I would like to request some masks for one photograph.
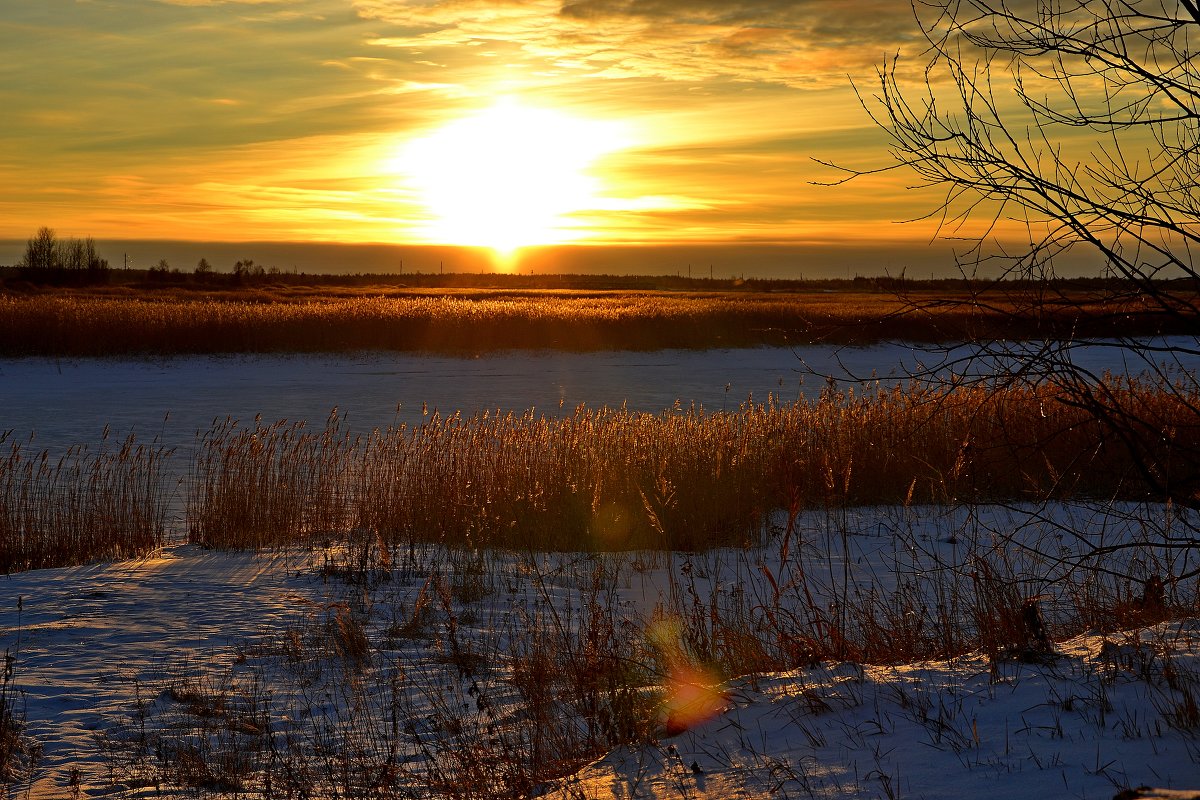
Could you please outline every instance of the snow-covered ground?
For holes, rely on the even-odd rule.
[[[272,774],[272,796],[315,796],[371,796],[423,797],[473,764],[498,781],[523,776],[534,741],[549,735],[549,749],[587,739],[578,701],[556,695],[546,719],[530,714],[535,655],[563,656],[583,632],[631,657],[629,694],[605,695],[605,724],[650,707],[660,718],[650,744],[589,753],[548,793],[561,797],[1039,797],[1109,798],[1126,786],[1200,788],[1200,622],[1190,619],[1100,631],[1071,619],[1081,595],[1133,590],[1152,574],[1184,575],[1195,568],[1193,552],[1120,551],[1122,578],[1076,568],[1074,530],[1103,545],[1162,535],[1179,512],[1155,507],[1049,509],[860,509],[802,515],[789,549],[778,536],[761,551],[624,555],[471,553],[416,549],[365,585],[340,553],[216,553],[177,543],[144,561],[36,571],[0,577],[0,646],[11,654],[17,711],[42,756],[31,779],[11,787],[22,798],[167,796],[178,783],[211,793],[257,788]],[[800,384],[805,367],[887,376],[920,354],[893,345],[879,348],[583,354],[510,354],[468,359],[410,356],[189,358],[164,361],[0,360],[0,429],[47,447],[95,443],[104,427],[184,449],[218,417],[323,421],[334,406],[359,430],[419,419],[422,405],[463,411],[617,405],[654,412],[679,402],[717,409],[772,392],[784,400],[820,385]],[[950,660],[876,664],[826,658],[781,673],[749,668],[720,681],[684,641],[710,623],[713,608],[770,639],[769,612],[793,620],[865,597],[882,610],[914,611],[907,598],[921,597],[930,616],[939,590],[967,599],[982,553],[998,559],[1021,597],[1038,598],[1052,632],[1062,632],[1055,656],[1031,664],[972,651]],[[1195,603],[1195,577],[1171,590]],[[575,728],[540,730],[551,719],[575,719]],[[349,773],[374,764],[374,779]]]
[[[1165,641],[1185,643],[1175,659],[1195,670],[1200,630],[1191,622],[1123,640],[1119,646],[1098,635],[1078,636],[1060,644],[1060,657],[1049,666],[1007,662],[994,671],[982,656],[888,667],[827,665],[742,679],[725,686],[726,701],[717,716],[657,747],[618,750],[563,782],[562,798],[650,797],[987,798],[1110,798],[1129,786],[1200,786],[1199,746],[1194,733],[1167,732],[1156,705],[1162,688],[1118,669],[1113,679],[1113,647],[1146,659]]]
[[[319,552],[217,553],[177,544],[144,561],[26,572],[3,578],[0,645],[13,654],[19,709],[43,755],[32,781],[13,786],[14,797],[147,797],[173,794],[181,781],[210,795],[265,788],[263,774],[272,773],[274,796],[430,796],[438,781],[452,781],[471,763],[500,782],[525,774],[512,765],[533,746],[535,727],[572,713],[571,698],[553,697],[555,712],[539,720],[529,699],[532,654],[584,656],[548,641],[607,643],[639,659],[637,691],[660,720],[649,745],[617,747],[543,790],[554,797],[704,797],[1109,798],[1125,787],[1200,788],[1200,621],[1187,619],[1124,630],[1084,630],[1059,641],[1055,656],[1028,663],[971,652],[949,659],[880,665],[825,659],[783,672],[756,671],[720,681],[697,658],[693,634],[717,607],[734,620],[768,608],[797,616],[855,595],[881,598],[959,588],[965,606],[977,558],[1011,533],[1005,557],[1025,596],[1039,596],[1052,630],[1070,630],[1069,596],[1087,583],[1059,569],[1032,552],[1058,542],[1058,523],[1095,530],[1109,543],[1153,536],[1178,513],[1158,507],[1054,507],[1039,509],[854,509],[802,514],[786,548],[778,537],[762,550],[686,554],[532,555],[413,549],[363,584],[350,556]],[[1104,567],[1187,570],[1192,556],[1147,551]],[[288,793],[284,779],[308,783],[312,794]],[[567,662],[555,661],[544,682],[553,686]],[[614,719],[621,706],[607,694]]]

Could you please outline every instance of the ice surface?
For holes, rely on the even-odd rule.
[[[364,432],[398,422],[419,423],[424,408],[468,415],[484,410],[570,412],[578,405],[618,407],[656,413],[677,404],[701,406],[710,411],[736,407],[750,397],[763,403],[770,394],[783,403],[821,390],[825,374],[892,380],[920,364],[933,369],[945,356],[898,343],[858,348],[823,346],[692,351],[569,353],[552,351],[507,353],[468,358],[389,353],[337,355],[181,357],[162,360],[98,359],[83,360],[0,359],[0,431],[11,430],[19,438],[35,433],[40,447],[96,442],[107,425],[116,436],[135,432],[143,442],[159,436],[167,446],[186,447],[215,420],[229,416],[248,422],[258,414],[268,423],[283,419],[321,425],[335,406],[349,429]],[[1096,347],[1075,353],[1077,361],[1093,371],[1138,372],[1144,365],[1124,361],[1121,351]],[[960,348],[947,356],[954,361],[965,353]],[[1195,370],[1200,360],[1183,365]]]

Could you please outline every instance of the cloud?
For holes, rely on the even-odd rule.
[[[626,120],[637,133],[634,145],[596,167],[609,184],[604,203],[589,212],[600,238],[638,240],[786,235],[840,213],[827,193],[812,201],[810,155],[838,159],[849,148],[879,150],[845,75],[867,75],[916,28],[907,4],[862,0],[852,10],[832,0],[142,0],[37,0],[0,14],[0,34],[8,57],[0,61],[0,106],[5,109],[0,155],[10,192],[0,200],[0,234],[25,235],[42,223],[96,236],[146,232],[183,237],[392,238],[404,235],[424,212],[395,177],[378,170],[405,138],[419,136],[508,92],[533,105],[589,118]]]
[[[286,3],[289,0],[154,0],[163,5],[183,6],[187,7],[227,5],[274,5]]]
[[[71,0],[42,0],[21,6],[0,22],[8,56],[0,65],[0,104],[6,112],[0,147],[19,147],[34,160],[56,161],[78,152],[139,154],[145,157],[303,135],[361,129],[403,113],[383,102],[390,84],[370,78],[371,64],[355,59],[379,51],[365,44],[370,24],[353,13],[342,0],[226,0],[218,6],[215,0],[106,0],[102,3],[76,3]]]
[[[832,80],[844,83],[846,72],[867,71],[918,33],[907,6],[880,0],[859,2],[850,14],[845,4],[816,0],[511,0],[352,0],[360,15],[392,24],[398,29],[394,35],[381,36],[375,43],[421,51],[464,46],[493,59],[500,54],[522,59],[529,65],[568,70],[574,74],[608,78],[652,78],[695,82],[718,78],[799,86],[827,86]]]

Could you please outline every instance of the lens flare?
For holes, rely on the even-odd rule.
[[[712,670],[698,665],[688,655],[682,643],[683,625],[677,618],[669,616],[658,619],[649,626],[647,633],[650,642],[660,653],[669,666],[669,676],[663,708],[663,722],[666,735],[676,735],[714,718],[727,707],[728,698],[719,675]]]
[[[726,708],[728,699],[718,677],[711,672],[688,664],[678,664],[671,672],[664,709],[665,713],[664,729],[667,735],[675,735],[695,727],[717,716]]]

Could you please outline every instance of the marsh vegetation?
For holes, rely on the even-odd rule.
[[[632,796],[667,797],[740,790],[760,796],[834,797],[895,792],[915,784],[908,760],[920,756],[946,774],[1000,770],[1026,789],[1051,775],[1072,791],[1109,795],[1146,779],[1148,764],[1173,781],[1189,781],[1199,720],[1200,664],[1188,646],[1197,602],[1189,584],[1137,580],[1137,574],[1177,576],[1192,566],[1188,555],[1159,546],[1176,525],[1196,522],[1149,504],[1050,504],[836,508],[774,515],[763,545],[690,552],[553,553],[412,543],[384,561],[365,562],[352,542],[269,554],[225,553],[214,560],[194,547],[177,548],[140,568],[95,573],[97,590],[105,593],[135,577],[139,590],[105,610],[125,617],[180,580],[206,596],[177,605],[181,623],[158,635],[172,642],[194,640],[201,608],[223,605],[225,639],[164,657],[152,641],[133,635],[122,647],[139,658],[99,689],[112,713],[93,714],[100,729],[94,752],[78,746],[58,757],[85,766],[84,784],[115,793],[159,792],[169,796],[449,798],[606,797],[619,785]],[[1060,532],[1083,529],[1117,547],[1099,556]],[[1099,769],[1059,753],[1105,753]],[[253,584],[228,580],[249,571]],[[1088,557],[1086,570],[1066,561]]]
[[[1180,305],[1169,314],[1133,295],[1123,283],[1066,283],[1056,288],[955,283],[943,287],[898,281],[874,287],[870,282],[832,282],[780,292],[741,290],[683,292],[644,290],[504,289],[285,286],[240,288],[230,291],[118,288],[0,293],[0,356],[92,356],[226,353],[347,352],[366,350],[474,353],[521,349],[557,349],[577,351],[801,345],[815,343],[866,344],[890,340],[945,343],[994,339],[1091,338],[1188,334],[1195,328],[1198,296],[1188,284],[1170,289]],[[977,299],[988,288],[986,303]]]
[[[323,424],[224,420],[201,432],[180,466],[169,449],[129,438],[120,444],[74,448],[58,456],[7,436],[7,455],[0,463],[0,567],[6,572],[149,554],[169,540],[167,504],[176,491],[170,475],[182,475],[186,535],[205,547],[252,549],[335,542],[365,543],[375,559],[415,541],[458,547],[498,547],[552,551],[693,550],[762,543],[768,518],[777,511],[870,505],[1095,499],[1140,500],[1158,496],[1145,471],[1185,493],[1198,481],[1191,454],[1200,443],[1193,394],[1162,391],[1151,382],[1112,376],[1106,388],[1115,409],[1136,406],[1146,429],[1172,432],[1131,452],[1128,443],[1108,439],[1093,415],[1039,385],[996,387],[977,383],[951,390],[918,384],[850,390],[829,387],[812,400],[748,402],[729,412],[677,407],[658,414],[581,407],[562,415],[484,412],[468,417],[431,411],[420,424],[401,424],[363,434],[344,433],[336,412]]]

